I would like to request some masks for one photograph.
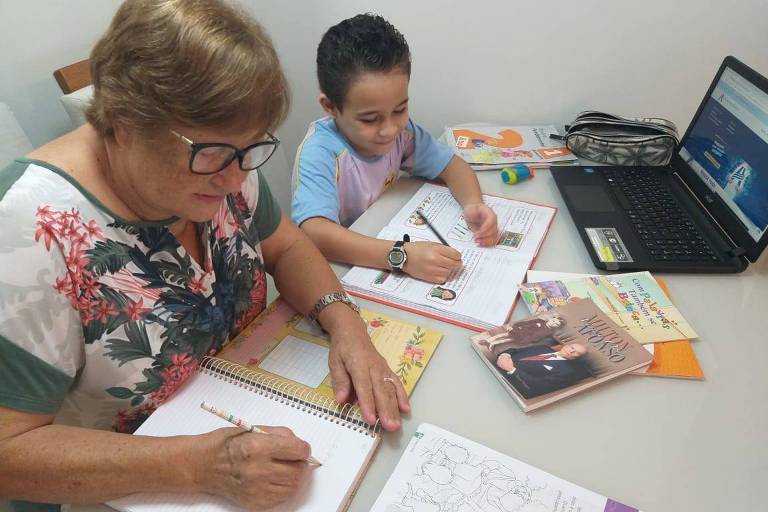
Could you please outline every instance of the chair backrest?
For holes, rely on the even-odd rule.
[[[91,84],[91,79],[89,61],[90,60],[86,59],[53,71],[53,75],[61,89],[66,95],[86,86]]]

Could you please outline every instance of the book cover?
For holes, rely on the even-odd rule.
[[[652,363],[646,368],[632,372],[633,374],[649,376],[692,379],[700,380],[705,377],[689,339],[680,339],[644,344],[645,348],[653,355]],[[561,281],[565,282],[588,277],[598,277],[585,274],[578,274],[530,270],[527,279],[529,283],[548,281]],[[655,279],[658,285],[667,297],[671,300],[671,296],[665,282],[660,279]],[[532,308],[537,306],[532,303],[525,302],[533,314]],[[541,304],[551,304],[556,301],[549,301]]]
[[[328,369],[329,337],[318,324],[292,309],[286,302],[278,298],[265,309],[241,334],[219,353],[216,357],[233,362],[261,374],[280,380],[289,382],[304,390],[312,390],[319,395],[333,400],[334,395]],[[413,324],[403,322],[377,312],[361,309],[360,315],[366,323],[368,332],[374,345],[400,379],[409,396],[442,338],[442,333]]]
[[[472,346],[497,378],[526,413],[647,365],[651,362],[652,356],[631,336],[614,322],[591,299],[576,299],[568,303],[527,319],[503,325],[470,338]]]
[[[650,343],[695,338],[699,337],[694,330],[671,301],[650,273],[646,272],[636,272],[623,274],[587,276],[582,278],[523,283],[520,288],[521,297],[533,314],[545,311],[555,306],[566,304],[573,298],[590,298],[614,321],[641,343]]]
[[[529,126],[507,126],[476,123],[447,127],[444,139],[452,145],[456,154],[470,164],[485,165],[528,163],[534,164],[575,161],[576,157],[562,142],[550,138],[550,134],[559,134],[553,125]]]

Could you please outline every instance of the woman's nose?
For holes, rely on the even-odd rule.
[[[239,163],[237,159],[234,159],[228,166],[213,176],[213,184],[217,187],[224,193],[229,194],[233,194],[240,191],[244,180],[247,176],[247,173],[242,171],[239,167]]]

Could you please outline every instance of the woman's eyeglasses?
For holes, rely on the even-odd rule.
[[[280,141],[268,132],[266,139],[241,149],[227,143],[196,143],[174,130],[170,130],[172,134],[176,136],[183,142],[190,146],[191,152],[189,163],[189,168],[192,173],[206,175],[218,173],[229,165],[234,159],[238,160],[239,168],[244,171],[250,171],[256,169],[265,164],[274,153]]]

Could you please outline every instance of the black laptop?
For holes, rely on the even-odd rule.
[[[743,271],[750,262],[756,261],[768,242],[768,80],[733,57],[726,57],[668,166],[659,167],[591,166],[553,166],[551,172],[596,267],[608,270],[646,270],[664,272],[727,273]]]

